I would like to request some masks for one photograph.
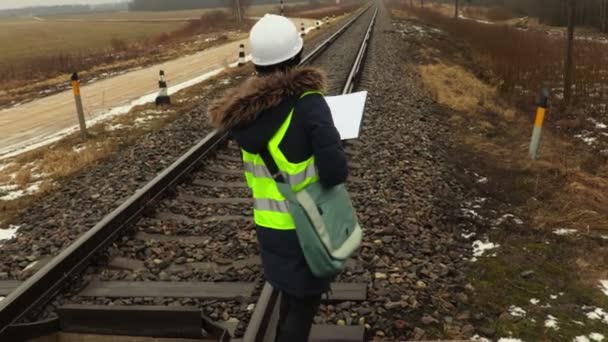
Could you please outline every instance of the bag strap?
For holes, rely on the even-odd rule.
[[[285,177],[282,174],[279,170],[279,169],[267,146],[260,153],[260,155],[271,174],[273,179],[277,182],[282,183],[286,183]]]
[[[277,165],[268,148],[268,144],[266,144],[266,148],[261,151],[260,154],[261,157],[271,174],[273,179],[277,182],[282,183],[286,183],[285,177],[283,175],[279,170]],[[323,95],[322,91],[306,91],[298,98],[301,99],[306,96],[313,94],[318,94]]]

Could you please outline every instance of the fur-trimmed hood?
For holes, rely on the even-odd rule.
[[[279,72],[266,76],[251,78],[238,87],[228,90],[223,97],[213,102],[208,109],[208,115],[213,126],[221,130],[228,130],[238,126],[246,126],[253,122],[262,112],[277,106],[286,98],[300,95],[307,91],[325,91],[327,80],[325,73],[318,69],[307,67],[297,67],[285,72]]]

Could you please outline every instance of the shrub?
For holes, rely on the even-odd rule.
[[[127,43],[123,40],[117,38],[113,38],[111,41],[111,45],[114,51],[119,52],[121,52],[127,50],[129,47]]]
[[[554,102],[560,103],[563,98],[563,77],[566,41],[565,37],[551,36],[544,32],[524,30],[505,25],[488,25],[469,20],[456,20],[426,8],[410,8],[402,3],[390,2],[391,6],[407,10],[424,22],[440,28],[467,43],[471,48],[475,62],[493,73],[501,85],[500,90],[503,94],[517,102],[530,103],[542,87],[549,87],[552,93]],[[605,103],[608,97],[608,54],[606,54],[606,44],[589,40],[577,39],[575,43],[575,64],[573,101],[580,103]]]

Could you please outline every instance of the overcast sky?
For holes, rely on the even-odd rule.
[[[70,4],[91,4],[110,3],[123,2],[120,0],[0,0],[0,9],[17,8],[29,7],[38,6],[59,5]]]

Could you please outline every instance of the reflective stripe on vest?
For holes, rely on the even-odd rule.
[[[314,163],[307,166],[305,170],[301,172],[294,175],[291,175],[285,172],[280,171],[280,173],[287,181],[290,185],[299,184],[303,182],[308,178],[314,177],[317,175],[316,170]],[[265,165],[256,165],[251,162],[245,162],[244,165],[245,170],[253,174],[254,177],[261,177],[272,178],[270,172]]]
[[[294,230],[295,226],[293,219],[289,213],[289,203],[280,192],[276,183],[260,155],[247,152],[243,148],[242,153],[247,184],[252,189],[254,200],[254,220],[256,225],[273,229],[284,230]],[[281,126],[268,143],[268,150],[275,161],[280,172],[293,190],[297,192],[318,181],[318,177],[314,162],[314,156],[301,163],[290,163],[282,152],[279,147],[290,125],[294,110],[293,108]],[[307,92],[299,98],[312,94],[322,94],[319,92]]]

